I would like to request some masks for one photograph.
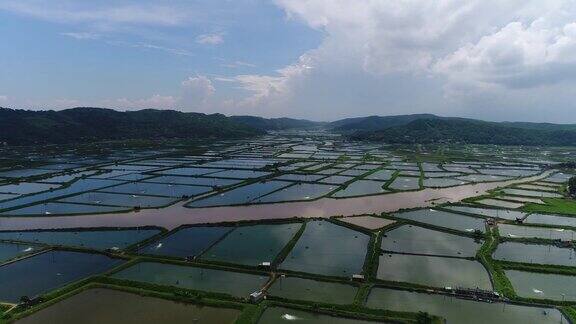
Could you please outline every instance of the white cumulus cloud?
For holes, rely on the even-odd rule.
[[[289,19],[300,21],[323,34],[324,38],[319,46],[303,54],[298,61],[269,74],[238,75],[227,79],[233,79],[251,95],[244,102],[264,106],[282,102],[285,109],[320,102],[319,110],[360,108],[375,113],[381,108],[383,113],[428,111],[453,113],[456,106],[466,109],[466,104],[476,109],[492,95],[510,99],[520,109],[527,109],[534,104],[515,92],[532,87],[553,86],[559,82],[576,82],[576,47],[575,43],[576,21],[576,1],[572,0],[414,0],[408,1],[386,0],[275,0],[276,4],[284,10]],[[475,102],[455,102],[456,94],[474,94]],[[332,102],[319,100],[319,93],[325,93],[333,98]],[[503,98],[500,102],[490,101],[494,105],[507,101]],[[475,98],[484,93],[484,98]]]
[[[223,35],[221,33],[217,33],[215,34],[203,34],[196,37],[196,42],[200,44],[207,45],[218,45],[223,43],[224,41]]]

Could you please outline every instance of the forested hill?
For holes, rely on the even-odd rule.
[[[540,124],[524,123],[500,123],[458,118],[436,118],[429,119],[417,119],[406,124],[373,131],[367,131],[359,130],[353,133],[350,137],[357,140],[366,140],[390,143],[459,143],[482,144],[517,145],[569,146],[576,146],[576,131],[569,125]]]
[[[75,108],[59,111],[31,111],[0,108],[0,143],[12,145],[55,144],[109,140],[142,139],[185,138],[234,138],[258,135],[265,132],[261,130],[238,122],[221,114],[215,114],[187,113],[169,110],[156,110],[150,109],[137,111],[121,112],[112,109],[94,108]]]
[[[350,118],[334,121],[327,125],[327,127],[335,131],[345,133],[359,130],[364,131],[375,131],[397,126],[401,126],[419,119],[436,119],[441,117],[431,114],[413,114],[409,115],[381,116],[373,116]]]
[[[297,129],[302,129],[323,126],[325,123],[306,120],[302,119],[284,118],[271,118],[269,119],[260,117],[252,116],[231,116],[230,118],[233,120],[251,127],[263,130],[274,130]]]

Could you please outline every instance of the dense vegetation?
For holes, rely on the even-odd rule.
[[[499,123],[457,118],[434,118],[432,119],[418,119],[401,126],[395,126],[379,130],[371,131],[360,130],[351,135],[353,139],[377,141],[383,141],[389,143],[458,143],[481,144],[516,145],[576,146],[576,131],[566,130],[566,126],[559,126],[559,130],[548,126],[544,129],[523,127],[523,128],[514,127],[507,123]]]
[[[119,140],[235,138],[259,135],[271,130],[300,129],[322,127],[349,135],[352,139],[376,141],[401,144],[422,143],[453,143],[519,145],[568,146],[576,145],[576,125],[560,125],[544,123],[488,122],[470,119],[434,116],[430,114],[422,114],[391,116],[374,116],[344,119],[330,123],[315,122],[301,119],[283,118],[268,119],[254,116],[237,116],[227,117],[221,114],[186,113],[170,110],[146,110],[123,112],[110,109],[94,108],[76,108],[59,111],[31,111],[0,108],[0,144],[16,145],[57,144]]]
[[[0,144],[5,143],[9,145],[28,145],[53,143],[57,144],[109,140],[142,139],[185,138],[189,139],[200,138],[232,138],[243,137],[261,134],[263,131],[238,122],[220,114],[185,113],[171,110],[155,110],[151,109],[127,112],[121,112],[110,109],[94,108],[76,108],[59,111],[31,111],[0,108]]]
[[[277,130],[294,129],[298,129],[318,127],[324,125],[325,123],[306,120],[301,119],[283,118],[274,118],[268,119],[260,117],[252,116],[231,116],[230,118],[235,121],[254,128],[262,130]]]
[[[402,126],[419,119],[436,119],[440,117],[430,114],[415,114],[411,115],[383,116],[373,116],[342,119],[328,124],[328,127],[338,132],[367,131],[374,131],[386,129],[391,127]]]

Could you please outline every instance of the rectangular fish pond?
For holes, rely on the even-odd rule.
[[[390,189],[398,190],[402,191],[407,190],[416,190],[420,189],[420,183],[419,185],[420,178],[418,177],[398,177],[387,187]]]
[[[496,199],[492,199],[488,198],[490,199],[482,199],[474,201],[474,203],[479,204],[480,204],[492,207],[499,207],[503,208],[516,209],[521,207],[525,204],[521,203],[508,201]]]
[[[188,289],[204,291],[227,294],[235,297],[246,298],[252,293],[261,289],[269,279],[269,275],[262,275],[239,272],[235,272],[196,267],[163,263],[149,262],[141,262],[112,274],[111,277],[115,278],[183,288]]]
[[[279,202],[312,200],[323,196],[338,188],[339,186],[333,185],[310,183],[297,183],[266,195],[260,197],[254,200],[253,203],[270,203]]]
[[[420,209],[417,210],[393,214],[394,217],[405,219],[451,229],[467,232],[479,231],[484,232],[485,230],[485,224],[484,219],[473,217],[432,209]]]
[[[67,251],[49,251],[19,261],[0,266],[0,301],[15,303],[19,301],[22,296],[33,297],[63,286],[75,281],[97,274],[104,272],[115,266],[119,265],[122,261],[118,259],[113,259],[101,254],[84,253]]]
[[[463,323],[472,324],[546,324],[569,323],[559,310],[552,308],[520,306],[511,304],[478,302],[437,294],[420,293],[382,288],[374,288],[368,297],[367,308],[382,309],[404,312],[425,312],[445,318],[447,324],[459,324]]]
[[[295,277],[278,277],[273,284],[268,290],[269,295],[289,299],[335,304],[353,304],[357,291],[357,287],[352,285],[314,280]]]
[[[545,273],[529,272],[513,270],[505,270],[505,275],[510,281],[515,291],[519,296],[527,298],[546,299],[561,301],[576,301],[576,277],[572,276]]]
[[[483,241],[470,238],[411,225],[405,225],[386,232],[382,235],[381,250],[395,252],[434,255],[443,256],[466,257],[474,257],[477,251],[481,246]]]
[[[332,324],[374,324],[378,322],[347,318],[330,316],[331,315],[321,314],[305,311],[281,307],[269,307],[264,312],[257,324],[296,323]]]
[[[0,214],[12,216],[39,216],[62,215],[90,214],[101,213],[112,213],[132,210],[132,208],[124,207],[116,207],[96,205],[84,204],[60,203],[43,203],[45,204],[40,204],[13,210],[2,212]]]
[[[368,235],[325,221],[312,221],[307,223],[304,232],[292,250],[279,267],[281,269],[302,272],[306,272],[331,276],[351,277],[354,274],[358,274],[362,273],[365,258],[370,238]]]
[[[236,228],[217,243],[202,254],[201,259],[208,260],[242,264],[247,265],[256,266],[264,262],[273,262],[284,247],[293,237],[303,224],[300,223],[290,223],[286,224],[265,224],[250,226],[241,226]]]
[[[231,231],[234,227],[210,226],[196,226],[192,227],[183,227],[139,249],[138,252],[142,254],[160,255],[183,258],[194,257],[199,255]]]
[[[401,282],[408,282],[422,285],[442,288],[447,286],[452,287],[477,288],[484,290],[492,290],[492,286],[489,275],[483,265],[480,262],[464,259],[428,256],[397,254],[385,254],[380,257],[377,278],[381,280]]]
[[[543,224],[550,225],[569,226],[576,227],[576,217],[563,216],[559,215],[537,214],[531,214],[526,218],[525,222],[531,224]]]
[[[27,253],[34,252],[40,248],[24,244],[10,243],[6,243],[0,242],[0,264],[11,259],[18,257]]]
[[[511,210],[495,208],[483,208],[467,206],[447,206],[442,208],[459,212],[479,215],[487,217],[495,218],[499,218],[509,220],[515,220],[518,218],[523,219],[527,214],[523,212]]]
[[[15,322],[19,324],[43,324],[47,323],[62,324],[75,324],[79,323],[88,324],[148,324],[165,323],[182,324],[195,323],[218,324],[233,324],[240,314],[240,310],[225,308],[219,308],[182,303],[153,297],[141,296],[136,294],[104,288],[93,288],[79,293]]]
[[[266,182],[258,182],[237,188],[201,199],[193,201],[187,204],[186,207],[208,207],[228,205],[232,205],[247,204],[259,197],[277,190],[288,186],[292,184],[292,182],[282,181],[268,181]]]
[[[89,192],[82,194],[62,199],[59,201],[70,203],[81,203],[99,205],[150,208],[155,208],[167,206],[176,201],[176,198],[151,196],[145,195],[108,193],[100,192]]]
[[[493,255],[493,259],[514,262],[541,264],[551,265],[576,266],[576,252],[571,248],[562,248],[552,245],[546,245],[528,244],[516,242],[504,242],[499,244]]]
[[[499,224],[498,227],[499,233],[501,237],[518,238],[536,238],[554,240],[574,240],[576,232],[572,230],[568,230],[557,228],[546,228],[542,227],[526,226],[503,224]]]
[[[0,231],[0,240],[7,240],[29,242],[51,245],[80,247],[101,250],[114,248],[123,249],[160,233],[161,229],[146,228],[142,229],[117,229],[89,230],[52,230],[30,231]]]
[[[330,196],[338,198],[358,196],[379,194],[384,193],[389,191],[383,188],[385,182],[366,180],[360,180],[353,182]]]

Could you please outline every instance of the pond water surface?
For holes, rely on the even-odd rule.
[[[92,324],[147,324],[166,323],[183,324],[192,323],[219,324],[233,324],[240,315],[240,311],[235,309],[219,308],[180,303],[158,298],[142,296],[130,293],[108,289],[96,288],[84,291],[37,312],[16,322],[20,324],[75,324],[79,323]]]
[[[444,317],[448,324],[484,324],[488,323],[497,324],[547,324],[568,323],[560,311],[553,308],[531,307],[499,303],[490,303],[478,302],[434,294],[419,293],[381,288],[375,288],[370,293],[367,303],[367,307],[408,312],[425,312]]]

